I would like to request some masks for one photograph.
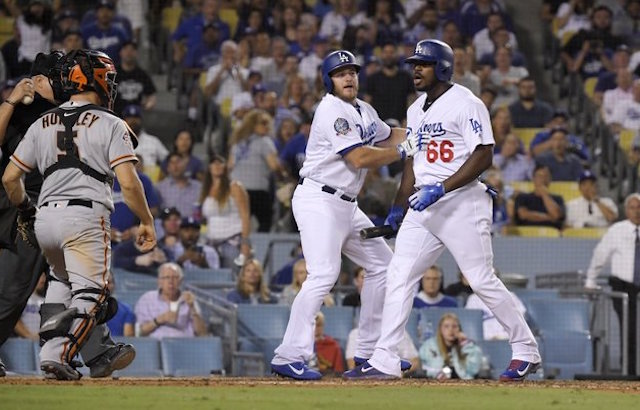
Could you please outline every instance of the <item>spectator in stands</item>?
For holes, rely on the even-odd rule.
[[[69,31],[79,31],[80,23],[79,17],[76,11],[66,8],[65,9],[59,10],[55,17],[52,33],[52,49],[60,49],[62,45],[64,38]]]
[[[451,45],[453,47],[463,47],[464,45],[462,34],[459,27],[455,22],[451,21],[445,21],[442,31],[441,40],[447,44]]]
[[[314,334],[315,336],[314,349],[317,369],[324,375],[341,375],[345,370],[342,350],[338,342],[333,338],[324,333],[325,319],[323,312],[317,312],[315,320]]]
[[[604,91],[602,97],[601,114],[604,121],[608,123],[612,120],[611,117],[617,105],[623,101],[629,101],[633,99],[632,84],[633,86],[633,77],[631,72],[625,67],[617,70],[616,75],[615,82],[617,86],[616,88]]]
[[[311,124],[311,116],[302,115],[302,121],[298,130],[298,133],[291,138],[280,152],[280,161],[288,174],[296,181],[299,179],[299,173],[305,158],[306,147],[309,136]]]
[[[473,38],[476,33],[486,27],[489,14],[494,13],[501,13],[505,22],[505,25],[508,25],[506,19],[507,16],[500,2],[495,0],[472,0],[464,3],[461,7],[460,16],[461,14],[461,26],[465,32],[464,33],[467,38]]]
[[[316,36],[313,41],[313,51],[301,59],[299,66],[299,73],[307,82],[310,87],[313,86],[317,76],[318,69],[327,53],[328,49],[328,43],[326,38],[322,36]]]
[[[306,279],[308,274],[306,267],[306,262],[304,258],[297,260],[293,265],[293,278],[290,284],[284,288],[279,298],[279,303],[291,306],[301,288],[303,283]],[[323,300],[323,304],[328,307],[335,306],[335,300],[330,292]]]
[[[518,85],[521,80],[529,75],[528,70],[523,67],[514,67],[511,62],[512,51],[507,47],[498,47],[495,51],[495,67],[491,72],[489,76],[489,82],[495,86],[498,94],[494,103],[494,107],[507,106],[517,101],[519,94],[518,89]]]
[[[518,85],[519,100],[509,106],[513,126],[517,128],[542,128],[551,118],[553,114],[553,109],[548,103],[536,99],[536,85],[533,77],[526,77],[521,79]]]
[[[463,86],[472,91],[474,95],[480,97],[481,86],[479,77],[469,70],[467,69],[468,65],[468,60],[467,51],[461,47],[456,47],[454,50],[453,81],[454,82]]]
[[[591,7],[593,3],[593,0],[573,0],[564,2],[558,6],[554,21],[557,28],[556,37],[566,43],[565,37],[571,36],[582,30],[587,30],[591,28],[591,21],[589,17]]]
[[[407,372],[410,374],[414,372],[420,368],[420,360],[417,349],[409,333],[405,330],[403,334],[403,337],[397,347],[398,351],[398,356],[405,360],[411,361],[411,367]],[[349,370],[353,369],[355,365],[354,357],[356,352],[357,342],[359,331],[358,327],[356,327],[350,331],[346,344],[345,351],[345,356],[347,368]]]
[[[286,85],[290,78],[298,75],[299,61],[297,56],[289,53],[287,45],[284,38],[273,38],[272,55],[274,64],[268,67],[265,74],[265,84],[267,89],[274,91],[280,96],[285,92]]]
[[[49,3],[42,0],[31,0],[26,5],[23,10],[22,14],[17,16],[15,23],[15,35],[18,40],[17,57],[18,66],[16,72],[11,72],[12,77],[29,74],[33,62],[37,54],[41,52],[48,53],[51,48],[51,43],[53,20],[53,13]]]
[[[413,301],[413,308],[421,308],[440,307],[444,308],[449,307],[457,307],[458,305],[455,299],[442,293],[443,287],[443,273],[441,268],[437,265],[433,265],[424,272],[420,283],[419,290]]]
[[[291,115],[281,118],[279,122],[274,140],[274,144],[278,153],[281,153],[285,146],[293,137],[298,131],[298,120],[292,113]]]
[[[113,267],[129,271],[144,274],[153,275],[157,272],[158,267],[169,260],[167,254],[161,246],[156,246],[151,252],[142,252],[138,244],[135,240],[135,236],[137,231],[137,225],[128,230],[129,238],[120,242],[113,249],[113,257],[112,259]]]
[[[615,134],[619,133],[623,129],[627,129],[636,130],[640,128],[640,79],[634,79],[632,87],[632,98],[618,102],[615,106],[614,110],[608,118],[608,124],[612,132]]]
[[[263,268],[259,261],[255,259],[248,259],[242,267],[238,275],[237,284],[236,288],[227,294],[227,300],[233,303],[240,304],[272,304],[277,303],[277,298],[271,295],[263,277]]]
[[[200,230],[201,226],[199,221],[191,217],[184,217],[181,222],[179,232],[180,240],[175,246],[174,250],[173,261],[186,269],[196,268],[209,269],[216,269],[220,268],[220,258],[217,252],[214,248],[199,241],[200,237]]]
[[[640,45],[640,0],[626,0],[625,13],[621,16],[614,19],[612,27],[612,34],[625,39],[626,41],[632,48],[637,49]]]
[[[186,172],[187,164],[180,154],[176,153],[171,153],[168,158],[167,169],[167,177],[155,185],[161,199],[161,203],[163,207],[173,207],[177,208],[183,217],[195,216],[194,207],[200,203],[198,201],[200,196],[202,185],[200,181],[188,177]]]
[[[611,59],[613,52],[622,42],[619,38],[611,34],[611,11],[606,5],[601,5],[594,8],[591,14],[591,28],[582,30],[572,37],[570,41],[564,46],[561,53],[561,57],[568,71],[572,73],[579,73],[583,79],[590,77],[596,77],[602,72],[606,70],[613,70],[613,65]]]
[[[111,336],[120,337],[122,336],[129,337],[135,336],[135,330],[136,318],[132,308],[129,304],[124,302],[116,297],[118,307],[115,314],[107,323]],[[111,296],[115,296],[115,276],[112,270],[107,286]]]
[[[566,215],[564,201],[561,196],[554,195],[549,193],[549,187],[551,180],[551,173],[548,167],[544,165],[537,164],[533,172],[533,178],[534,190],[530,193],[520,193],[515,200],[515,221],[516,225],[525,226],[549,226],[561,229]]]
[[[495,145],[494,146],[494,152],[499,153],[508,136],[513,134],[513,124],[511,118],[511,113],[507,107],[502,106],[495,109],[492,116],[491,121],[494,134]],[[518,153],[523,151],[518,143]]]
[[[212,99],[219,108],[227,101],[230,102],[233,95],[238,94],[245,90],[247,86],[247,80],[249,72],[246,68],[240,66],[238,58],[238,45],[234,42],[230,40],[225,40],[221,46],[221,55],[219,63],[209,68],[206,77],[206,84],[203,91],[206,98]]]
[[[505,226],[511,223],[513,219],[513,206],[514,202],[511,196],[513,190],[509,187],[505,187],[502,173],[497,169],[490,169],[485,173],[484,180],[485,184],[495,189],[497,193],[497,195],[493,197],[492,214],[492,225],[491,230],[492,234],[501,234]]]
[[[494,86],[490,84],[486,84],[488,85],[481,87],[480,98],[489,112],[491,112],[493,104],[497,96],[497,92]]]
[[[462,329],[458,317],[452,313],[445,313],[439,321],[437,334],[426,341],[419,349],[419,354],[423,369],[429,378],[434,378],[439,380],[454,379],[473,379],[479,373],[482,361],[482,351],[473,341],[467,338]]]
[[[398,51],[396,46],[391,43],[387,43],[382,46],[380,57],[382,65],[382,69],[368,78],[367,85],[364,96],[364,100],[372,104],[380,116],[385,119],[392,118],[402,122],[406,117],[406,110],[409,103],[415,99],[415,93],[412,76],[407,72],[400,69],[398,63]]]
[[[464,308],[469,309],[474,309],[481,310],[483,314],[483,335],[485,340],[509,340],[509,335],[498,321],[490,310],[482,300],[474,293],[467,298]],[[511,296],[514,300],[517,308],[523,316],[526,314],[526,308],[518,296],[514,293],[510,291]],[[494,273],[500,278],[499,272],[494,268]]]
[[[546,124],[545,129],[536,134],[530,144],[529,149],[530,155],[535,158],[547,152],[551,151],[553,144],[551,140],[551,130],[558,128],[569,129],[569,116],[566,110],[560,109],[556,109],[550,122]],[[589,161],[590,157],[589,149],[581,137],[571,133],[568,135],[569,143],[568,150],[579,157],[582,161]]]
[[[540,164],[547,166],[551,173],[552,181],[577,181],[582,173],[583,168],[579,158],[575,154],[568,152],[568,131],[563,128],[555,128],[550,131],[552,146],[551,151],[543,154],[537,157],[536,161]]]
[[[286,39],[287,43],[290,44],[296,40],[297,34],[297,28],[300,22],[300,11],[290,5],[283,5],[281,12],[281,18],[276,21],[274,34],[281,36]]]
[[[497,30],[504,27],[504,23],[501,12],[492,12],[488,14],[486,21],[486,27],[476,33],[473,37],[472,43],[475,50],[475,57],[478,61],[486,54],[492,54],[496,51],[494,43],[492,40],[492,34]],[[514,33],[508,31],[508,43],[511,50],[515,51],[518,47],[517,41]]]
[[[275,29],[273,26],[274,21],[271,21],[269,12],[266,8],[260,7],[254,2],[254,4],[248,4],[248,11],[239,13],[239,19],[235,35],[233,39],[238,42],[261,31],[271,32]]]
[[[264,79],[266,74],[268,74],[271,69],[270,67],[274,64],[274,60],[271,49],[272,41],[269,31],[263,30],[256,33],[251,60],[250,67],[251,70],[260,72]]]
[[[83,48],[83,40],[81,31],[78,29],[73,29],[66,32],[62,40],[62,49],[65,54],[67,54],[74,50],[78,50]]]
[[[182,268],[174,263],[164,263],[158,270],[158,290],[152,290],[142,294],[135,307],[135,313],[141,336],[147,336],[161,339],[167,337],[184,337],[205,336],[207,332],[206,323],[202,317],[201,309],[193,293],[181,290],[182,282],[184,276]]]
[[[193,154],[194,140],[192,132],[186,129],[181,129],[175,136],[171,153],[177,153],[186,163],[186,168],[185,173],[188,178],[195,179],[202,181],[205,174],[205,168],[203,162],[198,157]],[[163,175],[167,175],[168,158],[165,158],[160,165],[160,168]]]
[[[220,41],[224,41],[230,38],[230,30],[228,25],[219,18],[219,0],[203,0],[200,13],[192,17],[183,20],[171,37],[173,48],[174,62],[181,64],[187,54],[191,53],[202,41],[203,27],[211,23],[215,23],[219,26],[220,34]]]
[[[145,12],[148,7],[147,3],[135,0],[119,0],[117,3],[117,9],[118,15],[126,16],[130,23],[131,36],[133,41],[139,43],[141,39],[141,33],[143,28],[147,23],[145,16]]]
[[[435,4],[428,2],[422,9],[422,13],[417,23],[413,25],[408,34],[416,37],[422,39],[426,38],[441,39],[442,35],[442,28],[444,21],[439,20],[437,10]]]
[[[597,176],[589,170],[584,170],[580,176],[579,181],[579,188],[581,197],[570,200],[567,204],[567,218],[566,222],[567,226],[574,228],[593,227],[606,227],[613,223],[618,217],[618,208],[612,199],[598,196]]]
[[[306,24],[299,22],[296,28],[296,33],[295,40],[290,43],[290,53],[296,56],[300,60],[304,58],[304,57],[313,53],[314,44],[313,40],[314,32],[313,28]]]
[[[336,0],[333,10],[329,11],[323,18],[320,28],[319,34],[323,36],[341,41],[348,25],[356,26],[363,23],[365,21],[366,17],[364,13],[358,11],[357,0]]]
[[[458,282],[453,283],[449,285],[444,289],[443,294],[457,298],[461,303],[463,305],[470,294],[474,293],[473,292],[466,278],[461,271],[458,271]]]
[[[247,114],[240,125],[233,133],[230,142],[230,152],[228,164],[232,179],[241,182],[248,192],[250,200],[250,206],[251,214],[257,218],[259,223],[258,232],[267,232],[271,229],[272,209],[272,196],[270,190],[270,182],[272,174],[284,175],[284,171],[277,156],[277,151],[272,139],[270,138],[272,121],[270,116],[262,110],[253,110]]]
[[[137,105],[142,106],[144,110],[150,110],[154,108],[156,104],[156,89],[151,78],[144,69],[140,67],[138,63],[137,44],[132,41],[127,41],[122,44],[120,51],[120,63],[117,67],[117,72],[118,92],[114,107],[114,112],[122,112],[125,106],[130,105]]]
[[[531,179],[534,164],[530,157],[521,153],[521,141],[513,133],[509,133],[505,138],[499,153],[495,154],[493,158],[493,164],[501,171],[504,182],[508,184],[514,181],[525,181]]]
[[[20,318],[16,323],[14,330],[16,336],[37,341],[40,339],[39,335],[39,331],[41,323],[40,308],[44,301],[48,283],[47,282],[46,272],[43,272],[40,276],[31,295],[28,300]]]
[[[166,252],[170,260],[173,259],[173,255],[175,254],[175,248],[180,240],[179,232],[181,220],[181,215],[177,208],[173,207],[171,208],[164,208],[160,215],[162,236],[158,242],[158,246],[162,247]],[[158,232],[160,235],[160,228]]]
[[[262,83],[262,74],[258,71],[251,70],[249,73],[247,84],[248,89],[239,94],[235,94],[232,98],[231,103],[231,108],[232,122],[235,124],[239,123],[243,119],[245,114],[256,107],[258,101],[266,91],[266,89]]]
[[[110,216],[111,224],[111,240],[114,244],[123,241],[131,239],[131,227],[138,227],[138,221],[136,217],[125,203],[123,197],[120,184],[117,178],[114,178],[114,182],[112,190],[114,209]],[[151,180],[143,171],[143,161],[139,160],[135,167],[139,178],[142,183],[146,200],[153,216],[157,216],[159,212],[160,201]]]
[[[361,306],[361,300],[360,296],[364,282],[365,271],[363,267],[357,267],[354,271],[353,284],[356,288],[356,290],[348,294],[343,298],[342,303],[343,306],[348,306],[357,307]]]
[[[222,40],[222,27],[221,23],[216,21],[208,23],[202,27],[202,40],[194,46],[185,56],[184,65],[185,74],[189,74],[198,78],[201,73],[218,63],[220,56],[220,51]]]
[[[368,2],[366,11],[367,17],[373,24],[377,30],[375,42],[376,45],[381,45],[389,42],[398,43],[402,40],[403,33],[406,29],[407,25],[403,14],[399,12],[401,7],[398,0],[381,0],[383,1]]]
[[[634,69],[630,62],[631,56],[631,51],[627,45],[621,44],[616,49],[612,58],[612,69],[599,74],[594,88],[593,97],[594,103],[599,106],[603,103],[603,98],[605,91],[612,90],[619,86],[617,83],[618,71],[623,70],[633,72]],[[631,86],[631,80],[628,85]]]
[[[291,259],[283,266],[271,277],[270,285],[272,289],[279,290],[293,281],[293,266],[299,259],[303,258],[302,247],[299,241],[296,246],[291,249],[290,255],[289,255]]]
[[[99,0],[96,6],[96,18],[95,22],[85,26],[81,29],[86,48],[102,51],[108,55],[116,64],[120,62],[120,57],[119,52],[123,44],[131,40],[131,36],[121,26],[114,23],[115,3],[111,0]]]
[[[302,107],[304,96],[308,94],[308,86],[305,80],[299,74],[295,74],[291,76],[288,76],[284,87],[281,99],[281,106],[284,108]],[[295,65],[297,70],[297,57],[288,55],[287,60],[296,61]]]
[[[640,291],[640,194],[632,193],[624,200],[625,215],[627,219],[613,224],[607,231],[596,247],[587,272],[585,286],[588,290],[598,288],[596,281],[597,276],[602,272],[605,265],[611,264],[609,283],[613,291],[618,291],[627,293],[629,297],[628,311],[629,329],[627,342],[628,354],[628,375],[636,375],[637,346],[636,333],[634,324],[637,323],[637,298]],[[613,305],[620,321],[622,321],[622,299],[613,299]]]
[[[133,132],[137,135],[138,141],[138,145],[135,152],[142,160],[146,167],[152,167],[160,164],[167,156],[169,152],[159,138],[146,132],[142,126],[142,107],[138,105],[130,105],[125,107],[122,113],[122,117]]]
[[[211,160],[204,181],[200,198],[202,205],[202,216],[206,222],[207,228],[205,234],[207,242],[217,250],[221,260],[221,267],[227,268],[233,266],[233,262],[241,253],[247,259],[251,257],[252,250],[249,237],[250,228],[249,196],[243,185],[237,181],[231,179],[226,164],[226,160],[221,156],[215,155]]]

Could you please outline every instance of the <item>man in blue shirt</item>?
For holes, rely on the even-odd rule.
[[[458,307],[457,301],[453,297],[447,296],[442,293],[443,285],[443,273],[441,268],[437,265],[433,265],[425,271],[420,283],[420,289],[418,293],[414,298],[413,304],[413,308],[438,307],[446,308],[447,307]]]
[[[82,36],[85,42],[85,47],[104,52],[118,65],[120,61],[119,51],[122,45],[130,40],[130,36],[119,26],[113,23],[115,5],[109,0],[100,0],[96,8],[96,22],[82,28]]]

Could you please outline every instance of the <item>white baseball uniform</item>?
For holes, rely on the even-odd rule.
[[[81,313],[94,311],[96,304],[82,298],[84,289],[105,289],[111,263],[110,228],[110,214],[114,207],[111,192],[111,185],[85,174],[78,168],[58,169],[44,180],[38,203],[40,208],[36,216],[35,231],[38,242],[51,268],[51,274],[55,280],[51,281],[46,296],[46,303],[62,303],[68,308],[77,307]],[[100,173],[114,177],[113,168],[124,162],[136,160],[128,128],[121,119],[107,112],[93,109],[82,112],[73,127],[75,150],[81,160]],[[65,152],[62,137],[65,129],[56,113],[47,113],[32,124],[11,158],[14,164],[27,173],[37,168],[42,174]],[[65,363],[64,354],[70,351],[69,358],[75,355],[76,344],[69,344],[69,337],[54,337],[46,342],[41,351],[40,359]],[[92,329],[86,318],[75,318],[69,331],[80,343],[90,334]],[[66,102],[59,107],[66,110],[87,104],[80,102]]]
[[[373,145],[388,138],[391,132],[390,127],[381,120],[372,106],[361,100],[356,100],[359,109],[331,94],[326,94],[317,108],[312,125],[306,151],[306,158],[300,173],[301,181],[294,193],[292,204],[294,215],[300,231],[302,246],[307,265],[308,275],[293,303],[288,326],[281,345],[276,349],[272,363],[278,365],[309,360],[313,355],[315,317],[325,297],[334,285],[340,272],[342,253],[366,270],[361,295],[362,304],[359,322],[359,335],[356,356],[370,358],[379,335],[387,267],[393,254],[383,238],[364,240],[359,239],[359,230],[374,226],[369,218],[358,208],[355,198],[363,185],[367,170],[354,168],[343,158],[350,150],[365,145]]]
[[[398,232],[393,258],[388,268],[387,287],[383,313],[381,334],[369,363],[382,372],[400,377],[400,359],[395,351],[401,340],[412,306],[415,290],[423,272],[436,262],[446,245],[474,291],[491,310],[510,336],[514,359],[540,363],[540,357],[535,339],[509,292],[504,285],[493,273],[493,258],[491,238],[492,200],[486,192],[486,186],[477,180],[449,193],[421,212],[409,209]],[[455,173],[471,155],[478,145],[493,145],[494,141],[489,115],[483,103],[466,88],[455,84],[423,111],[426,95],[420,97],[407,109],[408,131],[431,136],[428,149],[415,155],[413,166],[416,188],[443,181]]]

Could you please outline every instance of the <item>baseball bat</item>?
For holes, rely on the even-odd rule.
[[[396,232],[391,225],[384,225],[382,226],[378,226],[367,228],[362,229],[359,234],[361,239],[368,239],[373,238],[390,235]]]

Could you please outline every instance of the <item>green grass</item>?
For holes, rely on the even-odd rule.
[[[400,385],[354,386],[344,385],[334,386],[282,385],[230,386],[218,385],[197,387],[161,386],[86,385],[57,384],[53,385],[0,385],[0,409],[68,410],[72,409],[103,410],[147,409],[152,410],[205,409],[209,410],[228,409],[284,410],[289,408],[298,410],[317,409],[380,409],[403,410],[407,409],[434,410],[457,409],[472,410],[489,409],[493,410],[594,409],[619,410],[640,408],[640,394],[611,391],[605,391],[530,385],[525,387],[490,385],[486,386],[452,386],[424,385],[404,386]]]

